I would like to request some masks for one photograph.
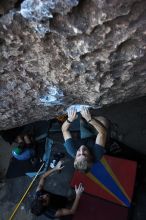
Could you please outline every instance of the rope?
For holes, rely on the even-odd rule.
[[[28,187],[24,194],[19,202],[16,206],[12,214],[9,219],[10,220],[12,220],[18,209],[20,205],[26,196],[34,182],[39,174],[45,163],[43,163],[35,176]]]

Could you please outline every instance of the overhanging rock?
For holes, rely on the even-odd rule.
[[[120,0],[103,1],[93,0],[75,1],[67,0],[37,0],[34,5],[34,0],[14,1],[14,8],[0,5],[0,8],[3,12],[0,21],[0,129],[6,129],[18,126],[41,119],[49,119],[59,114],[63,113],[66,108],[72,104],[86,104],[97,108],[115,103],[123,102],[146,95],[146,64],[145,60],[146,56],[146,18],[145,14],[146,8],[145,0]],[[17,8],[15,6],[17,1]]]

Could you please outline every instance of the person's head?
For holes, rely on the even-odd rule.
[[[39,216],[45,211],[47,206],[48,206],[49,202],[49,198],[48,194],[43,194],[45,195],[42,195],[32,201],[31,206],[31,211],[34,215]]]
[[[75,161],[74,160],[74,165],[75,169],[85,172],[88,172],[93,162],[93,157],[91,153],[88,148],[84,145],[81,145],[76,154]]]

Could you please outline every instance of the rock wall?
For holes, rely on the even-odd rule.
[[[0,129],[6,129],[18,126],[42,119],[50,119],[63,112],[70,105],[76,103],[89,105],[96,108],[104,106],[127,101],[142,96],[146,95],[146,64],[145,60],[146,56],[146,4],[145,0],[47,0],[30,0],[18,1],[1,1],[0,10],[1,17],[0,18]]]

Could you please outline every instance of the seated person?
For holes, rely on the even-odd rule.
[[[95,136],[96,133],[96,138],[95,143],[91,146],[81,145],[77,150],[73,141],[69,128],[72,122],[77,118],[76,109],[74,108],[70,108],[68,112],[68,119],[63,123],[62,128],[63,135],[65,142],[64,146],[69,154],[74,158],[75,158],[74,163],[74,167],[79,170],[84,172],[88,172],[93,164],[93,163],[98,161],[101,159],[105,152],[105,147],[107,135],[107,129],[108,125],[107,120],[103,117],[99,117],[93,118],[90,113],[87,107],[83,107],[81,111],[82,120],[80,121],[81,139],[84,134],[85,133],[89,133],[85,136],[87,137],[88,134],[88,139]]]
[[[48,217],[52,218],[64,216],[74,214],[77,208],[80,198],[81,195],[84,189],[80,183],[79,187],[75,187],[76,197],[71,208],[66,208],[67,202],[68,204],[68,199],[65,197],[58,195],[56,195],[45,190],[44,187],[45,179],[51,174],[55,172],[63,170],[62,161],[59,161],[56,166],[52,169],[47,171],[40,179],[36,192],[35,198],[32,202],[31,207],[31,211],[34,215],[39,216],[42,214],[43,214]]]
[[[35,153],[34,145],[30,138],[26,135],[23,136],[25,137],[17,136],[16,140],[19,145],[20,146],[16,147],[12,150],[12,154],[16,159],[21,160],[26,160],[30,159],[34,157]]]

